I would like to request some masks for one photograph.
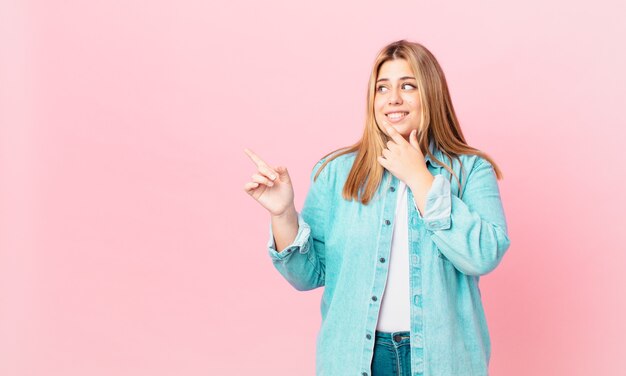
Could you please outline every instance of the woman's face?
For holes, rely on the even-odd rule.
[[[375,88],[374,105],[374,110],[376,122],[386,135],[386,126],[392,126],[408,140],[410,134],[413,129],[419,130],[421,111],[421,104],[416,80],[414,74],[407,61],[403,59],[398,59],[385,62],[380,67]]]

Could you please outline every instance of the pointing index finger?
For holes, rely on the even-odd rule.
[[[245,147],[244,151],[248,156],[257,166],[257,167],[266,166],[267,166],[267,163],[266,163],[259,157],[253,152],[250,149],[246,148]]]

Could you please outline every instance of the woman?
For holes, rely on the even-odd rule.
[[[490,340],[479,288],[479,277],[496,268],[510,244],[497,182],[501,174],[494,161],[484,153],[467,145],[455,114],[444,75],[434,56],[423,45],[399,40],[383,48],[376,59],[370,76],[365,129],[362,138],[353,146],[330,153],[321,159],[312,170],[310,188],[301,213],[295,211],[293,190],[287,168],[270,166],[252,152],[245,150],[259,169],[243,189],[271,213],[269,253],[277,270],[299,291],[325,286],[321,304],[322,323],[317,340],[317,375],[351,375],[487,375],[490,355]]]

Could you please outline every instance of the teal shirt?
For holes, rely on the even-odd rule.
[[[411,372],[412,376],[487,376],[491,348],[489,335],[479,287],[479,278],[492,270],[498,265],[510,243],[495,173],[490,163],[479,156],[462,155],[463,173],[456,159],[451,166],[461,181],[463,192],[459,199],[459,185],[449,172],[426,157],[427,168],[436,178],[427,195],[425,212],[423,216],[415,209],[413,191],[407,190],[408,223],[410,260]],[[298,218],[299,228],[295,241],[281,252],[276,251],[272,230],[270,225],[269,254],[275,267],[294,288],[302,291],[324,286],[321,304],[321,325],[317,339],[316,374],[326,376],[370,376],[377,320],[387,279],[398,179],[387,171],[372,201],[366,205],[342,198],[342,189],[355,158],[355,152],[333,159],[313,182],[313,177],[325,159],[320,160],[312,170],[310,188]],[[439,160],[450,163],[444,155],[430,143],[431,151]]]

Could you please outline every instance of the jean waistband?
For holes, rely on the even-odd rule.
[[[400,345],[406,343],[410,343],[410,331],[405,331],[389,332],[375,331],[375,337],[377,342],[389,343],[390,344]]]

